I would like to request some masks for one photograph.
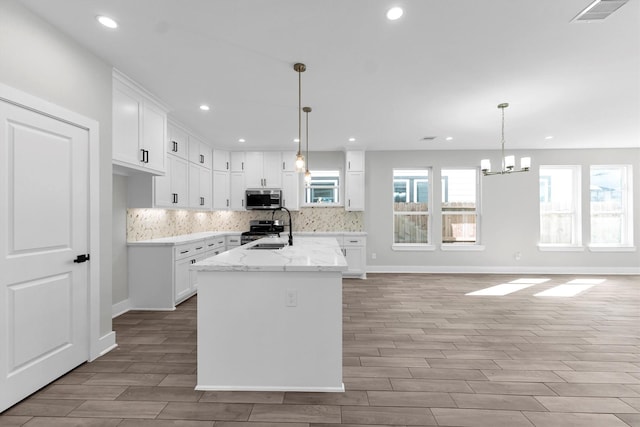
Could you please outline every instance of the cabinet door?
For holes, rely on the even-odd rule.
[[[350,211],[363,211],[365,208],[365,199],[364,195],[365,187],[364,172],[346,172],[345,193],[345,210]]]
[[[228,151],[215,149],[213,151],[213,169],[217,171],[230,171],[230,156]]]
[[[168,139],[167,152],[173,155],[175,155],[188,161],[188,137],[187,133],[173,125],[168,125]]]
[[[231,164],[230,172],[244,172],[245,168],[245,152],[230,152],[230,166]]]
[[[282,172],[282,205],[290,210],[298,211],[300,205],[299,201],[300,185],[300,181],[301,175],[294,171]]]
[[[185,258],[180,260],[176,261],[175,268],[174,293],[174,297],[176,302],[180,301],[190,294],[192,285],[191,284],[191,279],[190,272],[189,268],[191,264],[191,258]]]
[[[199,173],[200,177],[199,182],[199,190],[201,200],[199,202],[199,209],[211,210],[213,205],[212,180],[212,175],[211,170],[204,168],[199,168]]]
[[[203,167],[190,163],[189,166],[189,207],[202,210],[210,210],[212,205],[211,182],[211,171]]]
[[[113,86],[112,112],[113,116],[112,121],[113,140],[112,151],[113,159],[133,165],[140,165],[142,158],[140,152],[140,135],[141,131],[139,125],[142,113],[142,103],[140,98],[132,91],[114,81]]]
[[[343,252],[344,250],[346,260],[348,265],[348,273],[353,274],[360,274],[364,273],[364,266],[363,262],[364,248],[362,247],[344,247]]]
[[[211,170],[213,165],[213,149],[209,145],[205,143],[200,143],[200,156],[198,160],[198,164],[203,167],[207,169]]]
[[[229,194],[229,173],[222,171],[213,171],[213,209],[225,210],[229,209],[230,205]]]
[[[287,151],[281,153],[282,159],[281,164],[282,162],[282,171],[285,172],[295,172],[296,170],[295,163],[297,152],[295,151]]]
[[[263,170],[264,186],[268,188],[282,188],[282,156],[280,152],[264,152]]]
[[[245,152],[245,183],[247,188],[261,188],[264,186],[263,165],[263,161],[264,157],[262,152]]]
[[[153,187],[154,195],[154,206],[159,207],[172,207],[174,199],[172,195],[172,179],[174,164],[174,159],[178,157],[171,155],[167,155],[167,166],[165,176],[157,176],[153,177],[154,183]]]
[[[364,151],[346,151],[346,168],[347,172],[352,171],[357,172],[365,170],[364,155]]]
[[[189,171],[189,162],[177,157],[172,156],[173,163],[171,167],[171,182],[172,204],[173,207],[178,207],[185,208],[189,205],[188,195],[189,181],[188,177]]]
[[[161,109],[148,101],[143,104],[142,125],[142,148],[147,151],[144,166],[155,171],[161,172],[165,172],[167,128],[166,119],[166,113]]]
[[[230,175],[230,192],[229,196],[230,200],[230,206],[231,210],[244,210],[245,196],[245,176],[244,172],[232,172]]]

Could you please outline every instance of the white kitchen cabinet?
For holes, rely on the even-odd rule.
[[[296,161],[297,151],[287,151],[281,153],[282,159],[282,172],[296,172],[295,159]]]
[[[365,170],[364,151],[347,151],[345,156],[346,160],[346,171],[349,172],[353,171],[354,172],[364,172]]]
[[[171,154],[186,160],[190,159],[189,158],[188,154],[189,140],[188,133],[174,124],[170,122],[168,124],[168,137],[167,152]]]
[[[213,169],[217,171],[226,171],[226,172],[230,171],[230,153],[224,150],[214,149],[213,152]]]
[[[156,175],[164,175],[166,168],[167,114],[165,109],[140,87],[125,76],[114,71],[113,76],[112,101],[112,159],[114,164],[120,166],[150,173]]]
[[[212,208],[212,193],[211,189],[212,183],[212,179],[211,170],[197,165],[197,164],[189,163],[189,207],[194,209],[209,210]]]
[[[192,135],[189,135],[189,161],[195,164],[197,164],[208,169],[212,169],[212,148],[207,144],[196,137]]]
[[[343,240],[342,248],[348,265],[348,270],[343,274],[346,276],[353,276],[362,278],[366,278],[366,237],[362,236],[352,236],[345,233]]]
[[[172,155],[167,155],[167,173],[163,176],[158,176],[154,177],[154,206],[159,207],[185,208],[189,206],[189,162],[179,157]]]
[[[345,179],[345,211],[365,211],[365,172],[347,172]]]
[[[230,152],[230,172],[244,172],[245,168],[245,152]]]
[[[288,209],[294,211],[298,211],[300,208],[300,188],[301,174],[294,171],[286,171],[282,173],[282,205]]]
[[[280,152],[245,152],[245,183],[247,188],[281,188],[282,184],[282,164],[281,166],[282,156]]]
[[[230,208],[230,193],[229,176],[229,172],[221,171],[213,170],[213,210],[226,210]]]
[[[241,235],[242,234],[239,233],[235,234],[230,234],[226,236],[226,250],[230,250],[241,245]]]
[[[229,195],[230,203],[230,210],[245,210],[245,176],[244,172],[230,172],[230,191]]]

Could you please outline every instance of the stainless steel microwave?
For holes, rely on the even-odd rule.
[[[248,210],[258,210],[262,209],[266,210],[271,209],[279,209],[281,206],[282,191],[279,189],[247,189],[245,192],[245,208]]]

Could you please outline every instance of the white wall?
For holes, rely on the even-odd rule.
[[[111,67],[100,59],[41,19],[16,0],[0,0],[0,82],[98,121],[100,128],[100,194],[91,194],[91,197],[100,197],[100,246],[101,258],[95,261],[100,263],[101,288],[100,332],[102,336],[112,331],[111,319],[111,189],[112,185],[111,168]]]
[[[393,251],[392,194],[393,168],[434,167],[433,199],[440,200],[441,192],[439,169],[445,167],[477,167],[481,159],[490,157],[496,165],[500,157],[499,151],[372,151],[366,153],[366,198],[365,229],[368,233],[367,244],[367,263],[369,271],[471,271],[499,272],[503,271],[556,272],[640,272],[640,252],[590,252],[587,248],[582,252],[543,252],[538,249],[539,182],[538,165],[573,164],[582,166],[582,211],[588,213],[589,201],[588,180],[590,164],[633,164],[635,244],[640,249],[640,149],[604,149],[600,150],[535,150],[526,152],[512,152],[518,157],[529,154],[532,158],[531,172],[504,176],[481,177],[482,207],[480,233],[481,243],[487,248],[479,252],[444,252],[436,241],[436,251],[420,252]],[[589,243],[588,217],[583,216],[583,244]],[[434,215],[433,228],[440,227],[439,215]],[[515,259],[516,251],[521,254],[520,260]],[[377,259],[371,259],[374,252]]]

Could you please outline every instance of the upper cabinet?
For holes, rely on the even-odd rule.
[[[216,171],[223,171],[230,172],[230,156],[229,152],[224,150],[214,149],[213,152],[213,169]]]
[[[296,172],[296,168],[295,163],[297,152],[293,151],[286,151],[288,152],[283,152],[281,153],[282,157],[282,171],[285,172]]]
[[[189,138],[187,132],[169,122],[168,127],[168,133],[169,137],[167,147],[167,153],[174,155],[181,158],[185,160],[189,160],[188,152],[189,142]]]
[[[345,195],[345,210],[350,211],[365,211],[365,172],[364,151],[346,151]]]
[[[212,149],[209,145],[195,137],[189,134],[189,160],[190,162],[198,165],[210,170],[212,167]]]
[[[365,168],[364,157],[364,151],[346,151],[346,172],[364,172]]]
[[[282,156],[280,152],[245,152],[245,182],[246,188],[281,188],[282,184]]]
[[[113,137],[113,164],[162,176],[166,171],[167,110],[142,88],[122,74],[114,70],[113,75],[112,109]]]
[[[243,152],[231,152],[230,155],[231,172],[244,172],[245,168],[245,153]]]

